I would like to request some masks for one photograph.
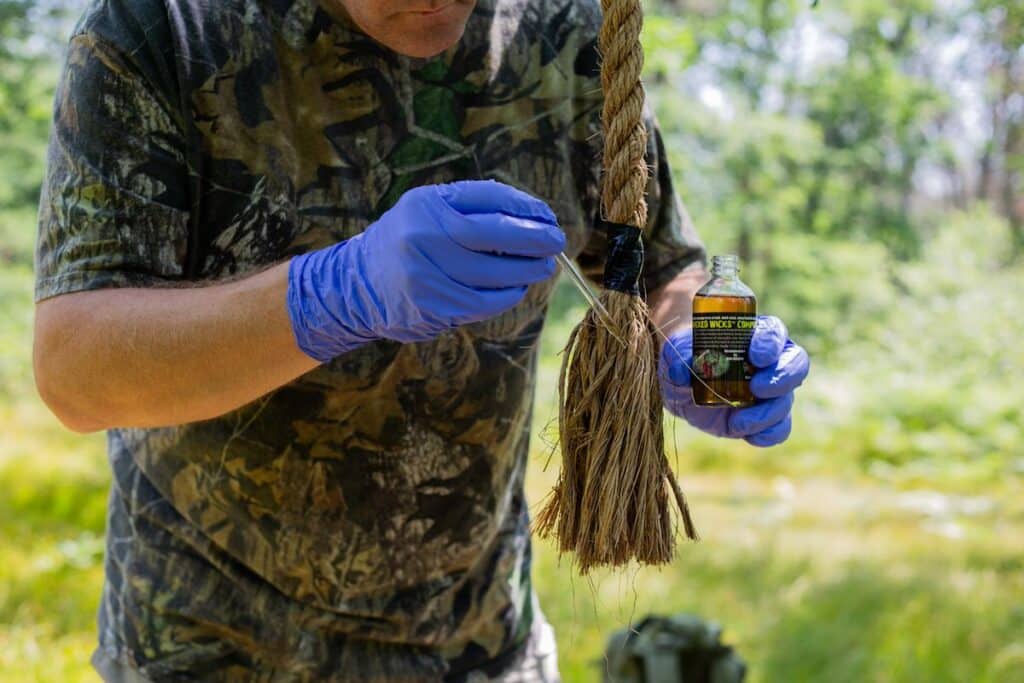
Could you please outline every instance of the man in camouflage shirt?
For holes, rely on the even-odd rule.
[[[602,271],[603,238],[591,228],[598,211],[600,89],[597,79],[598,0],[381,1],[360,0],[93,0],[74,31],[58,93],[38,235],[36,370],[40,392],[59,417],[78,432],[107,429],[113,481],[109,503],[106,570],[94,664],[105,680],[402,681],[556,681],[554,643],[531,590],[528,512],[523,490],[538,339],[553,281],[532,284],[517,305],[498,315],[413,344],[378,338],[320,365],[297,346],[284,301],[289,259],[353,238],[379,219],[410,189],[458,180],[493,179],[528,192],[551,207],[567,240],[565,249],[593,277]],[[660,321],[687,315],[689,297],[702,280],[703,251],[672,189],[659,136],[651,134],[645,286]]]

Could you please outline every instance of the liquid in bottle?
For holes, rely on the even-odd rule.
[[[738,279],[738,258],[733,255],[713,256],[711,280],[698,291],[693,302],[693,357],[691,375],[694,402],[699,405],[740,407],[754,405],[755,398],[750,389],[750,380],[754,370],[748,359],[749,346],[756,323],[756,297],[749,287]]]

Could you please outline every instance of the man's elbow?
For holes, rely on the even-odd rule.
[[[79,387],[80,383],[66,368],[75,364],[67,358],[71,341],[51,315],[39,307],[37,312],[33,345],[33,370],[37,392],[44,403],[64,426],[77,433],[89,433],[101,430],[108,426],[94,413],[99,408],[94,401],[82,395]]]
[[[81,401],[76,401],[66,383],[61,380],[60,373],[54,371],[45,363],[40,364],[37,355],[34,367],[35,380],[37,391],[43,402],[64,426],[72,431],[83,434],[91,433],[105,428],[104,424],[94,416],[89,414],[80,407]]]

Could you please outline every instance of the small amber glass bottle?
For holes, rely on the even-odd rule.
[[[694,402],[699,405],[710,406],[730,405],[736,407],[754,405],[755,399],[750,389],[750,381],[753,371],[748,359],[749,346],[756,322],[756,297],[750,288],[738,279],[738,257],[733,255],[713,256],[711,280],[698,291],[693,302],[693,357],[691,375]]]

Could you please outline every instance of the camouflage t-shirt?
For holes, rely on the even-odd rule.
[[[161,429],[115,429],[108,436],[113,471],[99,653],[158,680],[241,678],[248,680],[456,680],[472,671],[494,670],[524,643],[532,621],[528,514],[523,491],[537,346],[553,282],[533,286],[521,305],[494,319],[448,332],[433,342],[404,345],[383,339],[341,356],[262,398],[220,418]],[[36,298],[107,287],[164,287],[240,276],[305,251],[326,246],[361,232],[411,187],[460,179],[492,178],[520,187],[550,203],[568,236],[569,250],[592,276],[600,272],[604,244],[591,226],[598,211],[600,93],[595,42],[599,19],[596,0],[492,0],[478,4],[461,42],[435,59],[410,59],[387,50],[316,0],[94,0],[74,32],[55,104],[55,120],[40,211]],[[659,136],[651,135],[646,288],[656,287],[704,254],[673,191]]]

